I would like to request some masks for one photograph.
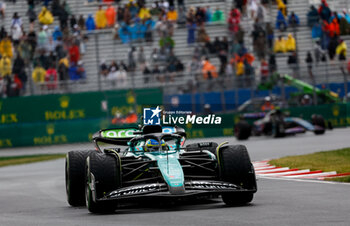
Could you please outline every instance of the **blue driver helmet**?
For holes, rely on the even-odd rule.
[[[152,152],[159,151],[159,147],[161,147],[161,150],[165,150],[169,149],[166,147],[168,147],[165,141],[163,140],[161,140],[161,145],[159,145],[159,142],[157,140],[153,139],[148,139],[145,144],[144,147],[144,151],[147,152]]]

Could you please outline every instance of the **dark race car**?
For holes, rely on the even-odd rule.
[[[300,118],[294,117],[289,117],[285,116],[283,112],[279,110],[273,110],[267,113],[262,112],[258,113],[249,113],[243,114],[240,121],[235,125],[234,130],[235,137],[239,140],[245,140],[253,135],[257,136],[262,135],[266,135],[276,137],[283,137],[289,135],[294,135],[300,133],[304,133],[307,131],[312,131],[317,135],[324,134],[326,130],[327,124],[324,119],[321,115],[313,115],[310,122]],[[252,125],[247,122],[246,119],[257,119]],[[328,124],[328,128],[332,129],[330,123]]]
[[[166,198],[177,199],[186,197],[216,195],[221,195],[224,202],[228,205],[237,205],[251,202],[254,194],[257,190],[256,179],[254,169],[245,146],[239,145],[229,145],[225,142],[219,145],[213,142],[196,143],[184,146],[186,134],[182,128],[176,127],[146,126],[140,128],[110,129],[100,131],[92,137],[96,145],[96,150],[84,151],[72,151],[67,154],[66,161],[66,188],[68,203],[73,206],[82,206],[86,204],[89,211],[96,213],[114,211],[120,202],[131,200],[135,201],[147,198]]]

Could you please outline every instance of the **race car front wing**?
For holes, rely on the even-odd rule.
[[[256,192],[256,189],[245,189],[237,185],[231,183],[219,181],[213,181],[197,180],[193,181],[185,181],[185,193],[176,194],[170,193],[168,187],[166,183],[154,183],[138,185],[131,186],[118,189],[108,193],[103,197],[97,200],[105,201],[110,200],[129,199],[134,198],[151,196],[156,197],[180,197],[200,195],[213,194],[219,194],[227,192]]]

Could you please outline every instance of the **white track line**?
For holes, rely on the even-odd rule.
[[[326,172],[314,174],[308,175],[302,178],[310,178],[310,179],[314,178],[318,178],[324,176],[332,175],[336,175],[337,174],[336,171],[332,171],[330,172]]]
[[[265,162],[252,162],[253,165],[271,165],[269,163]]]
[[[267,166],[263,167],[255,167],[255,171],[257,171],[265,169],[269,169],[276,168],[276,166]]]
[[[259,166],[270,165],[270,164],[263,162],[264,163],[256,162],[251,164],[253,164],[253,166]]]
[[[268,176],[286,176],[290,174],[301,173],[309,172],[311,170],[299,170],[297,171],[291,171],[287,172],[277,173],[268,174]],[[263,176],[263,174],[260,175]]]
[[[309,171],[310,173],[309,174],[295,175],[289,175],[285,177],[290,178],[303,178],[307,177],[312,176],[315,174],[321,173],[318,171],[314,171],[316,172]]]
[[[266,163],[270,161],[269,159],[265,160],[259,161],[255,161],[252,163]]]
[[[254,169],[255,168],[268,167],[272,165],[267,164],[261,165],[263,164],[260,165],[253,165]]]
[[[283,168],[277,168],[264,170],[258,171],[256,171],[257,174],[261,174],[266,173],[278,171],[289,170],[289,167],[285,167]]]

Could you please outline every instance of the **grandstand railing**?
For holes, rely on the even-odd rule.
[[[100,91],[124,89],[154,88],[156,87],[163,88],[165,94],[191,93],[196,92],[203,92],[233,90],[244,88],[251,90],[251,97],[254,97],[254,93],[258,92],[258,86],[263,79],[260,75],[259,71],[255,71],[255,75],[247,75],[237,76],[233,74],[229,75],[220,75],[216,78],[204,79],[201,72],[196,73],[182,72],[166,72],[154,74],[149,74],[145,75],[139,72],[127,72],[126,78],[117,78],[113,79],[99,75],[100,78],[98,83],[87,82],[88,78],[74,81],[56,81],[37,83],[33,84],[36,95],[69,93],[73,93],[85,91]],[[350,81],[350,77],[344,64],[335,62],[321,62],[318,64],[314,63],[311,71],[313,76],[311,77],[309,73],[309,67],[305,64],[300,64],[298,70],[301,72],[299,76],[294,77],[313,85],[320,85],[326,89],[332,88],[332,84],[336,83],[342,87],[342,95],[349,93],[348,81]],[[285,86],[280,83],[276,86],[281,89]],[[289,75],[293,76],[293,70],[291,67]],[[340,92],[340,90],[332,90],[335,92]],[[289,70],[287,68],[282,71]]]

